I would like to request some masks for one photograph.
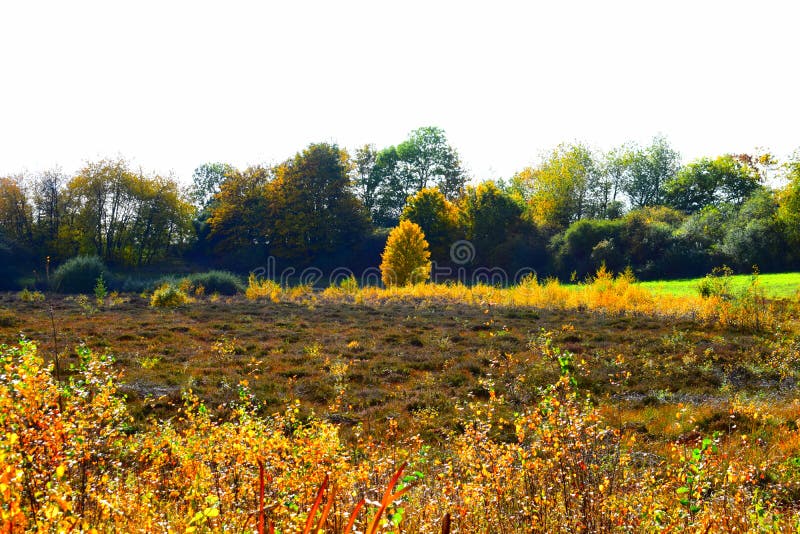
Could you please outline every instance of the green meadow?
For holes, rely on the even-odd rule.
[[[787,298],[796,295],[800,289],[800,272],[784,273],[762,274],[758,275],[758,282],[767,296],[774,298]],[[704,278],[694,278],[663,281],[665,280],[640,282],[641,286],[657,294],[670,294],[680,296],[697,294],[699,284]],[[751,283],[752,275],[734,275],[729,277],[731,291],[735,294],[745,290]]]

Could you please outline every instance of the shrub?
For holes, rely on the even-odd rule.
[[[54,290],[63,293],[93,293],[98,278],[103,277],[108,277],[108,270],[100,258],[95,256],[78,256],[68,260],[57,268],[52,277],[52,286]]]
[[[269,299],[278,302],[281,291],[281,286],[276,282],[269,279],[259,279],[256,275],[251,273],[248,280],[248,286],[245,292],[246,297],[250,300]]]
[[[413,283],[423,282],[429,278],[431,265],[430,254],[425,236],[420,226],[407,220],[402,220],[398,226],[391,231],[384,251],[382,255],[381,272],[382,280],[387,287],[398,286],[403,286]]]
[[[98,305],[102,305],[105,299],[108,294],[108,291],[102,274],[96,281],[94,288],[94,294]]]
[[[724,265],[721,267],[715,267],[712,272],[699,281],[697,288],[700,295],[704,298],[708,298],[714,296],[727,300],[732,299],[731,288],[731,282],[730,278],[734,272],[728,267]]]
[[[19,300],[26,302],[40,302],[45,300],[45,296],[41,292],[37,291],[31,291],[26,288],[25,287],[18,295]]]
[[[150,304],[152,307],[171,308],[177,307],[185,304],[190,301],[187,295],[182,289],[173,285],[165,284],[155,290],[151,298]]]
[[[191,283],[192,288],[196,289],[202,286],[206,293],[217,293],[223,295],[234,295],[244,292],[245,289],[239,277],[231,272],[225,271],[213,270],[205,273],[196,273],[189,276],[188,278]]]

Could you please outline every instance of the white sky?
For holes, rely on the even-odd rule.
[[[195,167],[210,160],[242,165],[284,160],[311,142],[334,141],[349,149],[370,141],[380,147],[400,143],[411,129],[429,124],[442,127],[472,173],[479,179],[509,176],[561,141],[581,140],[603,151],[629,140],[645,143],[656,133],[664,134],[685,159],[768,147],[783,158],[800,146],[800,30],[800,3],[792,1],[637,1],[445,2],[323,1],[319,2],[35,1],[0,0],[0,175],[45,169],[57,164],[71,174],[87,159],[123,155],[148,171],[173,173],[187,181]]]

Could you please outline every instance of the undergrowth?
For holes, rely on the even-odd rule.
[[[447,432],[444,441],[434,448],[412,432],[403,434],[395,422],[378,438],[357,427],[351,439],[342,439],[339,427],[290,400],[280,413],[266,413],[245,382],[238,384],[238,399],[228,406],[228,416],[218,420],[197,396],[186,390],[179,416],[135,429],[117,388],[120,381],[110,358],[79,347],[77,362],[60,383],[31,341],[0,350],[0,527],[1,531],[249,532],[401,532],[653,532],[784,531],[799,528],[797,476],[800,439],[792,429],[775,430],[773,419],[799,416],[798,410],[781,413],[764,404],[731,404],[731,414],[749,410],[753,433],[772,425],[774,446],[767,450],[748,434],[718,432],[670,441],[661,448],[640,441],[636,433],[616,424],[580,386],[582,362],[554,345],[546,332],[530,347],[532,354],[561,370],[554,384],[537,390],[523,407],[496,393],[492,377],[485,380],[488,398],[459,401],[459,429]]]

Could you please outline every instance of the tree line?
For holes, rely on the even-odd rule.
[[[313,144],[281,163],[239,169],[226,163],[206,163],[195,169],[190,186],[182,188],[175,177],[146,174],[121,159],[90,162],[72,177],[56,169],[29,175],[0,178],[0,258],[6,285],[78,255],[93,255],[119,270],[225,268],[247,272],[271,258],[299,267],[314,265],[324,270],[342,266],[355,270],[378,265],[389,230],[405,219],[420,225],[430,246],[431,261],[451,265],[450,246],[460,240],[469,240],[475,248],[467,267],[499,267],[511,272],[530,267],[543,275],[582,277],[604,264],[615,271],[630,267],[642,278],[697,275],[724,263],[743,270],[757,264],[763,271],[800,268],[800,155],[782,163],[770,154],[723,154],[681,164],[680,156],[662,136],[645,146],[627,144],[602,154],[581,143],[562,143],[507,179],[474,183],[441,128],[425,127],[415,130],[400,144],[381,149],[369,144],[349,152],[332,143]],[[771,188],[769,178],[779,177],[785,185]]]

